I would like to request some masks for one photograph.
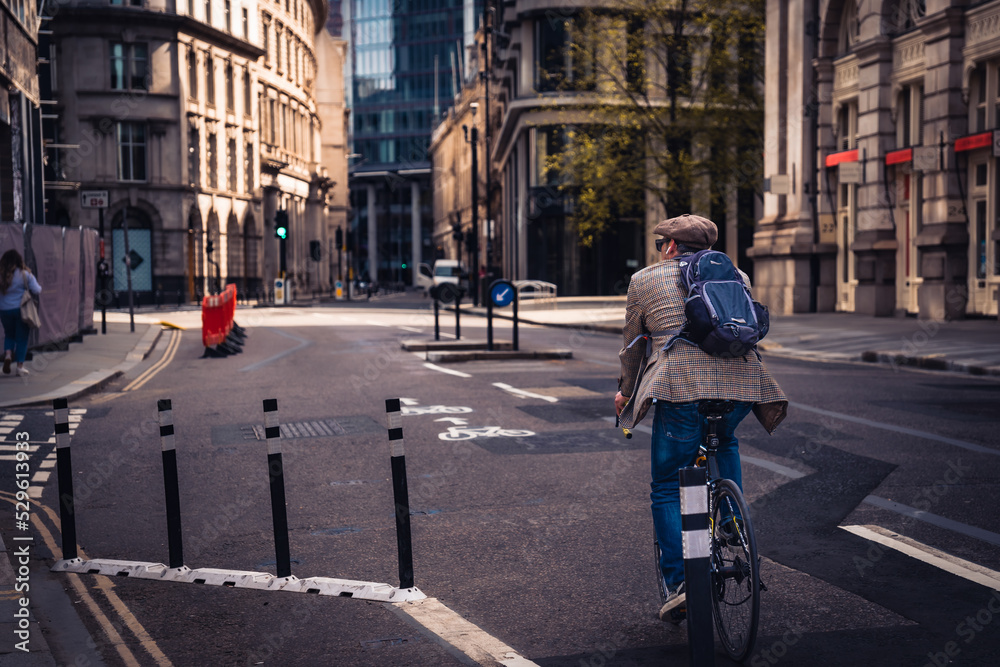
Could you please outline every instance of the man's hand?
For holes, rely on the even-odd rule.
[[[623,396],[620,390],[616,395],[614,400],[616,411],[616,415],[620,415],[623,410],[629,402],[630,398]]]

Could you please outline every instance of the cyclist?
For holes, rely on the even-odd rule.
[[[698,401],[706,399],[731,400],[736,407],[719,424],[720,444],[717,457],[721,477],[731,479],[742,487],[736,427],[751,410],[770,434],[784,418],[787,410],[787,399],[754,352],[733,359],[710,356],[696,345],[679,342],[663,350],[666,340],[681,329],[685,321],[684,303],[686,295],[677,258],[712,246],[719,236],[715,223],[698,215],[686,214],[660,222],[654,230],[660,261],[632,275],[628,290],[619,386],[614,404],[625,428],[640,422],[651,405],[655,405],[651,449],[651,506],[656,537],[661,549],[660,567],[668,595],[659,613],[661,620],[678,620],[686,610],[678,482],[678,469],[692,464],[702,439],[702,418],[698,412]],[[652,355],[647,360],[645,340],[630,346],[642,334],[653,335]]]

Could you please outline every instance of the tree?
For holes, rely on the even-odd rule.
[[[763,78],[764,0],[611,0],[604,8],[585,10],[566,18],[567,54],[575,71],[585,62],[587,76],[562,78],[559,88],[587,91],[586,118],[566,126],[565,150],[549,158],[548,167],[560,173],[559,188],[575,202],[570,217],[584,245],[591,243],[624,212],[632,210],[644,191],[653,195],[670,216],[697,209],[715,217],[724,216],[728,195],[734,191],[761,193],[763,138]]]

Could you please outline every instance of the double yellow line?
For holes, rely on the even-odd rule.
[[[182,332],[178,329],[174,329],[166,350],[162,358],[145,371],[137,378],[123,388],[123,392],[135,390],[140,388],[168,365],[174,357],[179,346]]]
[[[96,584],[95,589],[100,591],[125,625],[137,639],[140,645],[150,656],[157,667],[172,667],[171,662],[113,589],[115,584],[105,575],[95,575]],[[142,663],[136,657],[118,631],[117,624],[113,623],[102,610],[81,579],[80,575],[73,573],[64,573],[73,589],[101,627],[109,642],[127,667],[142,667]],[[33,513],[33,524],[54,557],[60,552],[52,534],[48,529],[38,513]],[[52,509],[33,498],[36,508],[42,509],[54,525],[58,525],[58,518]],[[14,495],[0,490],[0,499],[15,504]],[[84,560],[89,559],[78,545],[77,551]]]

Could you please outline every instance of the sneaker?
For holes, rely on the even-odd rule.
[[[728,545],[736,547],[742,545],[741,535],[744,531],[742,519],[731,519],[719,525],[718,531],[718,536],[722,538]]]
[[[686,595],[683,581],[677,588],[669,592],[666,600],[658,613],[660,620],[678,623],[686,616]]]
[[[3,365],[2,370],[4,375],[9,375],[11,371],[11,363],[12,359],[9,357],[5,357],[3,361]]]
[[[26,376],[30,375],[30,372],[26,369],[22,367],[18,367],[15,371],[15,375],[18,376]]]

